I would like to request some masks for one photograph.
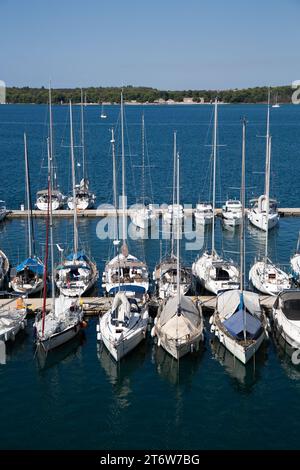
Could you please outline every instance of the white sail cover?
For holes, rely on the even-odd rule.
[[[217,300],[217,309],[220,319],[228,319],[236,311],[240,304],[241,290],[229,290],[222,293],[218,295]],[[261,311],[259,300],[259,295],[253,292],[247,291],[243,291],[243,301],[246,308],[249,312],[258,317],[260,317]]]
[[[118,292],[115,297],[112,306],[112,314],[115,315],[118,320],[118,321],[123,322],[125,321],[125,317],[129,318],[131,310],[129,301],[125,293],[123,292]]]

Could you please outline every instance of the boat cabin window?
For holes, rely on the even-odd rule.
[[[216,280],[223,281],[229,281],[230,278],[229,275],[228,271],[225,270],[219,267],[216,267]]]

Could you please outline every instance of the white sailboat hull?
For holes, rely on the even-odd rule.
[[[182,341],[176,344],[174,341],[168,341],[165,339],[165,335],[159,336],[161,335],[157,334],[158,340],[158,345],[160,346],[173,357],[177,360],[192,352],[198,351],[203,340],[203,336],[202,332],[191,340],[187,339],[186,341]]]
[[[44,202],[37,200],[36,205],[37,208],[42,211],[47,211],[48,209],[48,204]],[[55,201],[52,201],[52,211],[54,211],[62,208],[63,206],[63,202],[57,200],[53,200]]]
[[[36,285],[25,284],[21,285],[13,280],[11,282],[11,286],[14,292],[21,295],[32,295],[41,292],[43,289],[43,281],[42,279],[38,282],[34,284]]]
[[[278,224],[280,218],[278,213],[270,213],[268,218],[265,213],[261,213],[254,209],[250,209],[248,213],[248,218],[252,225],[253,225],[257,228],[263,231],[271,230],[273,228]]]
[[[76,206],[77,210],[85,210],[90,209],[94,207],[95,199],[91,197],[90,198],[82,199],[84,198],[79,198],[78,197]],[[68,198],[67,204],[69,209],[72,210],[74,210],[73,198]]]
[[[222,268],[227,274],[227,279],[216,279],[212,276],[214,271],[213,264],[214,260],[212,256],[206,253],[193,263],[192,268],[192,273],[204,288],[210,292],[216,295],[221,291],[226,290],[239,288],[239,271],[237,267],[232,264],[225,263],[225,261],[219,259],[220,263],[224,263]]]
[[[146,210],[140,209],[142,210],[136,210],[131,216],[132,223],[138,227],[142,229],[145,229],[149,227],[155,223],[157,219],[156,215],[153,211],[149,212]]]
[[[7,322],[6,325],[1,318],[1,313],[0,316],[0,341],[2,341],[6,342],[10,340],[14,340],[16,335],[20,332],[18,331],[24,330],[27,324],[26,315],[26,309],[22,309],[18,311],[19,317],[20,318],[15,320],[17,321],[12,321],[11,323]]]
[[[42,339],[39,340],[39,344],[41,344],[45,350],[46,351],[52,350],[60,346],[74,338],[79,332],[81,329],[80,321],[77,324],[71,327],[44,340]]]
[[[279,268],[273,265],[268,263],[266,266],[264,261],[259,261],[254,264],[251,268],[249,272],[249,279],[254,287],[260,292],[267,295],[274,296],[278,295],[282,291],[291,288],[290,281],[288,274],[283,271]]]
[[[132,330],[131,332],[126,332],[124,336],[116,335],[114,336],[111,332],[109,328],[109,324],[111,312],[106,312],[103,316],[99,321],[99,327],[102,341],[109,352],[115,361],[119,361],[125,356],[138,346],[140,342],[144,340],[146,336],[148,320],[148,314],[144,315],[144,317],[141,317],[136,326]]]
[[[265,338],[265,331],[250,345],[246,348],[239,344],[232,338],[223,331],[216,329],[214,333],[218,339],[230,353],[234,356],[241,362],[245,364],[254,356],[263,342]]]

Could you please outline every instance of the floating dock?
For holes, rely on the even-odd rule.
[[[113,299],[109,297],[83,297],[81,300],[85,316],[97,316],[102,314],[108,310],[111,305]],[[190,296],[194,302],[200,302],[204,312],[214,312],[216,305],[216,296],[211,295],[201,296]],[[29,298],[24,301],[29,311],[34,314],[37,311],[42,309],[43,299],[41,298]],[[267,311],[271,310],[275,301],[276,297],[264,295],[260,295],[260,302],[262,307]],[[0,308],[6,307],[11,308],[15,308],[17,299],[13,298],[11,299],[0,299]],[[152,307],[154,311],[158,305],[158,301],[152,297],[149,302],[149,307]],[[49,310],[51,305],[51,298],[46,298],[46,309]]]
[[[82,210],[78,210],[77,213],[78,217],[87,218],[114,217],[117,215],[122,216],[122,210],[116,210],[109,208],[102,207],[104,208]],[[300,217],[300,208],[279,208],[278,211],[281,217]],[[27,217],[27,211],[23,210],[9,210],[6,217],[9,219],[19,218],[23,218]],[[53,217],[60,217],[62,218],[73,217],[73,210],[54,210],[53,213]],[[38,218],[45,218],[47,215],[47,211],[33,210],[32,213],[33,217]],[[188,216],[192,216],[195,212],[195,208],[184,208],[184,214]],[[157,215],[160,216],[167,212],[167,208],[157,208],[156,211]],[[126,209],[126,215],[129,216],[134,213],[135,209]],[[221,216],[221,209],[217,208],[215,211],[216,216]]]

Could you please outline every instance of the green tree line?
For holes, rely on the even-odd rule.
[[[139,103],[147,102],[152,103],[159,100],[173,100],[177,102],[182,102],[184,98],[191,98],[196,102],[200,102],[203,98],[206,103],[214,100],[217,95],[219,100],[228,103],[264,103],[267,99],[268,87],[260,87],[241,89],[215,90],[183,90],[179,91],[163,90],[159,90],[155,88],[127,86],[123,88],[124,92],[124,96],[127,101],[136,101]],[[6,97],[7,103],[31,103],[38,104],[47,103],[48,99],[48,92],[47,88],[13,87],[8,87],[6,91]],[[100,103],[104,102],[119,103],[121,88],[117,87],[89,87],[84,89],[84,93],[87,103]],[[67,103],[70,99],[74,102],[80,102],[81,96],[81,92],[80,88],[58,88],[52,90],[52,97],[53,103]],[[273,103],[276,99],[281,103],[287,103],[291,102],[291,96],[293,91],[290,86],[280,86],[271,88],[271,98]]]

